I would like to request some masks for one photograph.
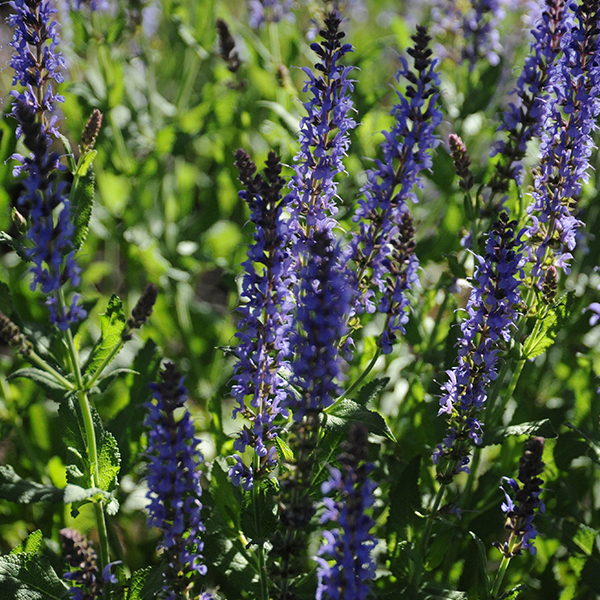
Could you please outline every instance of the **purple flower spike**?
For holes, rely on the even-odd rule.
[[[505,528],[511,532],[510,540],[502,545],[497,542],[493,543],[508,559],[516,555],[520,555],[525,548],[534,556],[537,550],[534,545],[534,541],[538,533],[533,526],[533,519],[536,511],[544,513],[546,507],[540,497],[542,490],[541,485],[543,481],[539,476],[543,472],[545,464],[542,460],[544,445],[544,438],[536,437],[529,441],[520,460],[519,467],[518,481],[512,478],[502,477],[502,483],[508,485],[509,492],[502,485],[500,489],[504,492],[505,500],[501,506],[506,518]]]
[[[33,263],[31,270],[33,274],[32,290],[38,286],[47,297],[51,321],[63,330],[85,317],[86,313],[78,304],[78,295],[74,296],[70,305],[63,305],[59,291],[68,281],[73,286],[80,285],[80,269],[75,260],[72,240],[74,229],[72,224],[66,184],[56,181],[56,171],[61,169],[58,154],[50,150],[51,142],[50,134],[57,135],[56,116],[48,117],[57,102],[63,102],[64,98],[53,91],[52,82],[60,83],[64,80],[60,70],[65,66],[62,56],[57,50],[59,42],[58,23],[52,16],[58,11],[49,0],[15,0],[10,3],[15,12],[7,18],[9,25],[14,28],[11,65],[15,71],[13,85],[21,84],[24,88],[23,92],[12,91],[13,101],[11,116],[17,120],[17,137],[24,136],[24,144],[31,152],[30,156],[13,155],[21,164],[14,169],[15,177],[22,172],[27,175],[23,181],[24,191],[18,201],[19,212],[30,222],[27,236],[34,245],[27,250],[28,256]],[[54,213],[58,213],[55,223]]]
[[[161,381],[150,386],[154,395],[154,400],[146,404],[149,411],[145,424],[149,428],[146,455],[149,461],[148,472],[149,526],[160,528],[163,537],[159,547],[164,549],[167,564],[163,592],[169,600],[188,598],[186,594],[193,582],[188,577],[195,573],[203,576],[207,571],[201,554],[203,547],[201,537],[204,527],[201,518],[201,501],[200,468],[203,458],[198,448],[200,441],[195,435],[193,421],[189,411],[185,410],[179,419],[175,420],[174,411],[183,407],[187,396],[187,391],[183,384],[183,379],[173,363],[167,363],[160,375]]]
[[[418,261],[414,253],[414,231],[407,201],[418,201],[413,188],[422,186],[420,172],[431,167],[431,150],[439,143],[433,132],[443,117],[437,106],[439,78],[434,69],[436,62],[431,60],[432,51],[427,48],[430,40],[425,28],[419,26],[413,39],[416,45],[408,51],[414,60],[414,70],[410,69],[404,58],[396,79],[405,78],[409,83],[405,94],[398,93],[399,101],[391,110],[396,122],[392,130],[384,133],[385,140],[382,144],[383,159],[375,162],[376,168],[366,172],[368,182],[364,187],[353,220],[360,223],[360,231],[350,245],[349,256],[358,266],[358,280],[356,286],[359,290],[357,312],[375,312],[376,308],[388,316],[387,325],[381,341],[384,353],[390,353],[397,330],[403,332],[408,317],[405,313],[408,303],[405,293],[418,282]]]
[[[64,79],[61,70],[66,66],[61,54],[57,49],[60,40],[58,34],[59,24],[52,16],[58,12],[51,0],[12,0],[9,5],[16,11],[7,18],[8,25],[14,28],[13,41],[9,44],[14,48],[10,64],[15,71],[13,78],[13,85],[21,84],[24,88],[23,92],[12,91],[11,95],[23,104],[30,106],[35,114],[43,117],[43,134],[59,135],[55,126],[56,118],[46,119],[45,112],[51,113],[56,102],[64,102],[64,98],[53,91],[52,82],[61,83]],[[18,120],[17,137],[22,134],[22,127],[15,111],[19,102],[14,102],[12,115]]]
[[[301,119],[299,138],[301,150],[295,157],[295,173],[290,184],[290,194],[291,222],[301,243],[313,229],[331,230],[336,222],[331,218],[338,210],[335,204],[337,184],[334,180],[335,176],[344,171],[343,159],[350,145],[349,132],[357,125],[349,115],[352,110],[352,102],[348,94],[353,90],[352,80],[347,78],[353,67],[344,67],[341,61],[346,54],[353,51],[352,45],[340,43],[345,34],[339,30],[341,19],[332,13],[326,18],[324,30],[320,31],[323,42],[311,44],[311,48],[321,59],[315,65],[315,73],[307,68],[303,69],[308,77],[303,91],[311,91],[311,99],[303,104],[309,115]],[[306,220],[306,231],[299,226],[300,215]]]
[[[551,77],[552,85],[556,94],[556,101],[550,105],[545,118],[540,152],[541,160],[539,169],[535,174],[532,202],[528,210],[531,220],[527,233],[535,249],[532,275],[541,284],[544,270],[550,266],[562,269],[564,273],[569,273],[572,255],[577,243],[577,231],[583,223],[575,216],[577,201],[583,185],[589,181],[590,159],[594,145],[592,134],[597,128],[596,120],[600,112],[600,40],[598,34],[600,19],[600,9],[596,0],[585,0],[579,5],[570,5],[575,15],[575,22],[569,35],[564,40],[564,52],[556,64]]]
[[[568,35],[573,20],[566,12],[567,0],[546,0],[544,11],[532,31],[534,40],[530,45],[530,50],[522,71],[518,79],[516,89],[512,92],[516,97],[515,101],[510,103],[503,116],[503,123],[498,130],[507,132],[508,139],[495,143],[493,154],[501,154],[503,158],[499,163],[489,185],[493,193],[503,193],[508,191],[510,181],[514,180],[520,185],[522,181],[520,162],[525,155],[528,140],[541,137],[546,116],[552,101],[550,97],[550,77],[554,65],[561,50],[561,40]]]
[[[449,425],[446,437],[433,454],[433,461],[438,467],[438,479],[443,483],[448,483],[458,472],[469,472],[469,445],[481,445],[483,432],[479,414],[487,398],[487,388],[497,375],[498,353],[510,343],[511,331],[517,316],[516,306],[519,302],[519,286],[526,259],[523,254],[522,232],[515,234],[516,221],[509,222],[506,214],[502,213],[492,229],[487,242],[485,257],[476,256],[479,264],[475,274],[475,282],[466,309],[468,316],[461,324],[462,335],[458,341],[458,365],[447,372],[448,380],[442,387],[439,415],[445,415]]]
[[[249,446],[255,449],[259,464],[257,471],[245,466],[240,456],[235,456],[236,464],[229,471],[234,484],[250,490],[253,486],[253,478],[262,476],[272,469],[276,463],[274,439],[277,435],[277,418],[280,414],[287,418],[287,411],[281,406],[286,396],[286,384],[281,372],[287,365],[285,358],[288,354],[292,303],[289,290],[292,280],[291,261],[287,223],[283,219],[283,212],[287,205],[287,198],[282,199],[280,193],[285,182],[281,175],[280,157],[270,152],[263,178],[256,174],[256,166],[241,148],[236,154],[236,166],[240,173],[240,180],[246,189],[239,194],[248,203],[251,213],[251,220],[255,226],[254,243],[249,247],[242,284],[242,294],[248,301],[238,308],[242,316],[239,325],[239,342],[235,350],[237,360],[234,371],[232,392],[238,403],[233,416],[241,415],[250,423],[240,432],[234,445],[235,450],[241,454]]]
[[[325,496],[335,493],[335,497],[324,497],[326,510],[321,519],[321,523],[328,522],[338,524],[334,530],[322,532],[325,540],[319,551],[317,574],[319,581],[315,600],[367,600],[370,588],[368,581],[375,576],[375,565],[371,553],[376,543],[376,539],[370,531],[376,523],[368,513],[374,504],[374,492],[377,485],[367,477],[373,466],[367,462],[368,432],[363,423],[356,423],[350,429],[348,442],[343,445],[344,452],[339,458],[341,469],[330,468],[330,479],[322,484],[322,491]]]
[[[298,394],[288,393],[287,405],[291,408],[295,420],[300,421],[305,415],[314,415],[332,404],[341,391],[338,382],[343,376],[343,360],[339,352],[338,342],[348,332],[347,323],[352,295],[346,272],[341,268],[339,251],[330,235],[324,231],[315,231],[312,240],[308,241],[304,250],[305,264],[299,273],[300,286],[295,329],[289,342],[294,354],[291,382]]]

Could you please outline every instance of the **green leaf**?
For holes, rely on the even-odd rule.
[[[275,443],[281,462],[294,463],[294,454],[289,445],[279,436],[275,438]]]
[[[109,496],[105,491],[98,488],[86,488],[73,484],[69,484],[63,489],[53,486],[43,485],[33,481],[23,479],[15,472],[11,466],[0,466],[0,498],[20,504],[27,504],[40,502],[69,503],[81,502],[100,493],[107,497]]]
[[[456,254],[443,253],[443,255],[447,260],[451,271],[453,276],[457,278],[466,279],[467,277],[467,272],[464,266],[459,260]],[[466,198],[464,202],[467,202]]]
[[[388,377],[381,377],[383,378],[378,378],[368,383],[361,387],[355,400],[356,403],[362,406],[366,406],[371,400],[375,399],[382,390],[388,385],[390,378]]]
[[[514,600],[518,597],[520,592],[527,590],[529,588],[524,584],[520,584],[510,590],[509,590],[500,596],[499,600]]]
[[[523,348],[523,357],[530,360],[544,353],[554,342],[558,334],[570,316],[575,295],[574,292],[569,292],[556,301],[553,306],[549,307],[548,312],[535,335],[532,334],[526,341]]]
[[[95,158],[98,153],[97,150],[90,150],[84,155],[80,158],[77,168],[77,172],[76,176],[82,178],[86,176]]]
[[[17,474],[11,466],[0,466],[0,497],[11,502],[22,504],[26,504],[38,502],[62,502],[63,490],[52,486],[47,486],[31,481],[23,479]]]
[[[37,384],[47,393],[49,397],[59,402],[63,400],[65,395],[70,391],[66,388],[49,373],[38,368],[32,367],[28,367],[26,368],[20,369],[13,373],[7,378],[10,380],[20,378],[26,378],[32,380]]]
[[[498,428],[489,428],[484,435],[482,445],[485,446],[497,444],[501,444],[506,438],[513,436],[538,436],[550,439],[558,436],[549,419],[542,419],[544,420],[528,422],[513,426]]]
[[[255,489],[244,493],[243,497],[244,499],[241,516],[241,528],[244,533],[252,542],[260,544],[271,537],[275,532],[278,519],[275,510],[276,506],[275,497],[278,492],[278,486],[273,479],[261,479],[255,481]]]
[[[342,399],[335,404],[324,413],[324,418],[323,427],[327,429],[340,431],[346,429],[354,422],[363,422],[367,429],[372,433],[386,437],[392,441],[396,441],[395,437],[382,416],[378,412],[366,409],[355,401],[348,399]]]
[[[449,590],[443,589],[437,589],[432,587],[428,587],[418,592],[417,600],[467,600],[467,593],[460,591]]]
[[[228,469],[228,465],[224,457],[218,457],[213,461],[210,472],[210,491],[214,504],[220,515],[224,523],[231,529],[239,532],[241,524],[241,517],[242,497],[240,489],[232,485],[227,473]]]
[[[569,423],[566,423],[566,426],[581,436],[581,437],[587,444],[593,453],[592,458],[596,463],[600,464],[600,443],[589,435]]]
[[[596,537],[598,533],[596,530],[581,523],[578,526],[576,534],[573,538],[573,542],[588,556],[592,554]]]
[[[147,567],[134,572],[131,577],[128,591],[126,596],[126,600],[150,600],[155,598],[160,589],[164,586],[163,571],[162,569],[151,567]]]
[[[49,562],[44,556],[23,553],[0,556],[0,600],[64,600],[68,587],[56,573]]]
[[[92,376],[96,371],[110,355],[121,342],[121,336],[126,324],[126,317],[124,313],[121,300],[114,293],[110,299],[105,313],[100,314],[101,328],[101,337],[92,352],[84,368],[84,375]]]
[[[403,467],[399,461],[390,462],[390,474],[392,483],[389,495],[390,501],[390,507],[387,524],[387,530],[397,532],[401,539],[406,538],[406,533],[417,517],[414,512],[421,509],[421,498],[419,490],[419,484],[421,456],[417,455]]]
[[[78,399],[75,395],[70,395],[66,402],[62,403],[59,409],[59,414],[63,440],[67,448],[67,483],[86,489],[93,489],[91,485],[91,464],[87,447],[87,439]],[[120,454],[114,436],[103,428],[100,418],[92,407],[92,415],[96,440],[101,493],[107,492],[107,498],[117,485],[117,476],[120,469]],[[95,492],[78,501],[73,503],[73,511],[77,514],[78,507],[89,499]],[[106,511],[115,511],[119,506],[112,498]]]
[[[469,530],[469,533],[476,543],[477,549],[477,555],[478,559],[477,564],[477,588],[478,600],[489,600],[490,597],[489,592],[489,580],[487,574],[487,554],[485,546],[480,538],[473,532]]]
[[[91,169],[81,176],[77,175],[73,184],[70,195],[72,220],[74,227],[74,232],[72,242],[76,250],[82,247],[89,229],[89,224],[93,208],[95,193],[95,177],[94,173]]]
[[[62,142],[64,146],[67,160],[68,167],[71,174],[75,175],[77,168],[74,158],[72,148],[68,139],[63,135],[59,133],[59,137]]]
[[[29,535],[24,541],[12,550],[10,554],[20,554],[24,553],[29,555],[33,555],[37,554],[42,542],[43,536],[41,530],[36,530]]]
[[[12,248],[24,262],[29,262],[30,258],[27,254],[25,246],[20,242],[18,238],[13,237],[6,232],[0,231],[0,243],[6,244]]]

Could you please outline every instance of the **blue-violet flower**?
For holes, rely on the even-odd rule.
[[[355,422],[350,429],[348,442],[343,444],[343,454],[339,456],[340,468],[330,468],[330,477],[322,486],[323,495],[334,493],[334,497],[324,497],[326,510],[321,519],[321,523],[329,522],[338,525],[333,530],[322,532],[325,540],[319,551],[317,575],[319,579],[316,596],[317,600],[328,598],[332,600],[367,600],[370,588],[368,581],[375,576],[375,564],[371,554],[377,541],[371,531],[375,523],[369,513],[374,503],[374,491],[377,486],[368,476],[373,466],[367,462],[368,432],[364,424]]]
[[[188,599],[193,582],[190,577],[193,573],[206,574],[206,567],[202,561],[203,543],[200,538],[204,528],[201,518],[201,501],[200,468],[203,458],[198,448],[200,441],[195,435],[192,417],[187,408],[177,421],[174,412],[183,407],[187,396],[187,391],[183,384],[183,379],[173,363],[167,363],[160,375],[161,382],[150,386],[153,391],[154,400],[146,404],[149,411],[145,424],[148,429],[148,443],[146,454],[149,461],[148,472],[148,526],[158,528],[163,532],[159,547],[163,549],[167,564],[164,576],[163,597],[172,600]]]

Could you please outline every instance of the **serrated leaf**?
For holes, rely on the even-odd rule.
[[[224,457],[218,457],[213,463],[210,472],[210,493],[213,499],[214,505],[219,512],[222,519],[230,528],[236,531],[240,530],[241,516],[242,497],[240,489],[232,485],[227,473],[228,469],[228,465]]]
[[[97,150],[90,150],[84,155],[80,158],[79,163],[77,167],[77,176],[82,178],[87,174],[89,169],[98,153]]]
[[[542,419],[544,420],[528,422],[513,426],[498,428],[489,428],[484,434],[482,445],[485,446],[489,445],[500,444],[507,438],[513,436],[539,436],[549,439],[556,438],[558,435],[554,429],[549,419]]]
[[[101,337],[92,352],[88,360],[84,369],[84,374],[88,376],[93,375],[96,371],[110,355],[121,342],[121,336],[126,324],[126,317],[124,313],[121,300],[114,293],[109,300],[107,307],[106,312],[100,314],[101,328]]]
[[[73,484],[67,484],[63,492],[62,500],[65,504],[81,502],[98,494],[107,495],[99,488],[92,487],[86,489]]]
[[[241,515],[241,529],[248,538],[255,543],[262,544],[264,540],[268,539],[274,534],[277,523],[275,495],[278,493],[278,487],[273,479],[262,479],[260,480],[255,480],[255,490],[244,492],[243,496],[244,500]]]
[[[523,348],[523,357],[530,360],[544,353],[554,342],[558,334],[571,314],[572,307],[574,299],[574,292],[569,292],[558,300],[549,310],[540,327],[538,332],[534,335],[532,334],[526,341]]]
[[[26,378],[32,380],[37,384],[53,399],[60,401],[64,398],[65,394],[71,391],[66,388],[53,376],[45,371],[34,367],[29,367],[20,369],[13,373],[7,378],[10,380],[20,378]]]
[[[407,531],[416,518],[415,511],[421,509],[421,496],[419,490],[419,484],[421,456],[417,455],[403,468],[398,461],[390,463],[390,471],[392,483],[390,490],[390,507],[387,524],[387,530],[397,532],[401,537],[405,536]]]
[[[480,538],[473,532],[469,530],[469,533],[476,543],[478,560],[477,567],[477,588],[478,600],[489,600],[490,596],[489,591],[489,580],[487,574],[487,554],[485,546]]]
[[[291,449],[287,443],[278,436],[274,439],[281,462],[294,463],[295,458],[293,453]]]
[[[67,448],[67,482],[85,490],[92,489],[91,482],[91,463],[88,453],[86,435],[78,399],[72,394],[59,408],[59,414],[63,440]],[[117,487],[117,477],[120,467],[120,456],[115,438],[103,428],[101,421],[96,411],[92,407],[92,415],[97,446],[98,462],[98,468],[101,492],[111,492]],[[73,503],[73,508],[76,513],[79,504],[84,503],[93,493],[84,498],[81,502],[77,501]],[[114,505],[111,498],[112,510],[118,509],[118,504]]]
[[[24,245],[17,239],[13,237],[6,232],[0,231],[0,243],[6,244],[12,248],[25,263],[29,262],[30,258],[27,253]]]
[[[63,600],[69,588],[56,573],[47,559],[43,556],[23,554],[0,556],[0,600]]]
[[[52,486],[43,485],[36,482],[23,479],[17,474],[11,466],[0,466],[0,497],[11,502],[22,504],[26,504],[38,502],[62,502],[63,490]]]
[[[29,535],[24,541],[12,550],[10,554],[20,554],[24,553],[29,555],[33,555],[37,554],[42,542],[43,536],[41,530],[36,530]]]
[[[95,176],[93,170],[89,170],[82,176],[77,176],[71,189],[71,211],[74,228],[72,243],[76,250],[82,247],[89,229],[89,224],[93,208],[95,193]]]
[[[354,422],[362,422],[367,428],[372,433],[386,437],[392,441],[396,441],[395,437],[382,416],[378,412],[367,409],[351,399],[342,399],[324,413],[323,427],[326,429],[341,430],[346,429]]]
[[[151,567],[147,567],[134,572],[131,577],[127,594],[126,600],[149,600],[155,598],[160,589],[164,586],[163,570]]]
[[[573,538],[573,542],[588,556],[592,554],[596,537],[599,533],[594,529],[592,528],[580,523],[578,526],[576,534]]]
[[[63,135],[59,133],[59,137],[63,144],[65,148],[66,157],[68,166],[70,173],[74,175],[77,169],[77,166],[75,162],[73,153],[72,148],[68,139]]]
[[[362,406],[366,406],[372,399],[376,398],[379,393],[388,385],[390,378],[388,377],[381,377],[383,378],[378,378],[368,383],[361,387],[355,399],[356,403]]]
[[[100,483],[101,489],[109,492],[115,489],[117,485],[117,478],[120,468],[120,454],[117,443],[113,435],[108,430],[103,430],[99,438],[97,433],[99,452],[98,461],[99,465]]]

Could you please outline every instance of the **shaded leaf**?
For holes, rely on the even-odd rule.
[[[475,541],[477,548],[477,588],[478,600],[489,600],[490,596],[489,591],[489,580],[487,574],[487,554],[485,546],[481,539],[473,532],[469,530],[469,533]]]
[[[507,438],[513,436],[538,436],[550,439],[555,438],[558,436],[549,419],[544,419],[539,421],[533,421],[512,426],[499,428],[489,428],[484,434],[482,445],[484,446],[496,444],[501,444]]]
[[[366,406],[371,400],[375,399],[382,390],[388,385],[390,378],[388,377],[381,377],[383,378],[378,378],[368,383],[361,387],[355,399],[356,403],[362,406]]]
[[[47,393],[49,397],[60,402],[69,391],[54,377],[50,373],[34,367],[25,367],[27,368],[20,369],[10,375],[9,380],[20,378],[26,378],[32,380],[37,384]]]
[[[270,538],[275,531],[277,523],[277,516],[275,510],[276,505],[275,497],[278,492],[278,486],[274,479],[263,479],[255,480],[255,489],[251,491],[245,492],[243,496],[244,500],[241,515],[241,527],[243,532],[249,539],[255,543],[259,543]]]
[[[569,292],[556,301],[554,305],[549,308],[548,312],[541,325],[538,332],[534,335],[532,334],[526,341],[523,348],[523,357],[530,360],[544,353],[554,342],[558,334],[571,314],[574,298],[574,292]]]
[[[56,573],[49,562],[44,556],[23,553],[0,556],[0,600],[64,600],[68,587]]]
[[[369,410],[352,400],[346,399],[342,399],[324,413],[323,428],[331,430],[345,430],[354,422],[360,422],[364,424],[370,432],[379,435],[386,437],[392,441],[396,441],[394,436],[383,417],[376,411]]]

